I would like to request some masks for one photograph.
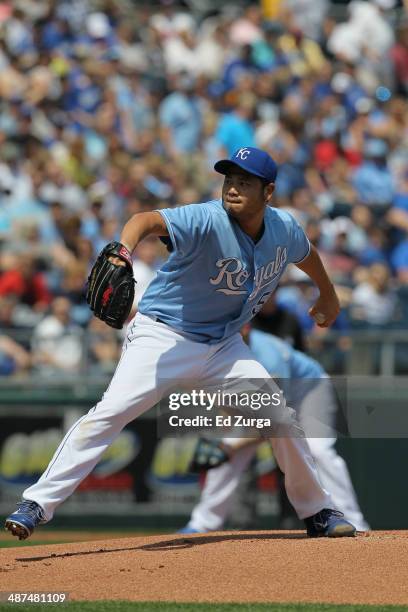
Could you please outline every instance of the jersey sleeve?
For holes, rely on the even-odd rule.
[[[288,260],[292,263],[297,264],[302,262],[310,253],[311,245],[303,229],[297,221],[291,216],[290,233],[290,239],[288,253]]]
[[[191,204],[184,206],[157,210],[162,216],[166,224],[173,251],[184,256],[201,247],[209,232],[211,217],[207,207],[199,204]]]

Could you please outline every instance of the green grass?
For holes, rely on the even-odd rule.
[[[65,604],[30,604],[26,605],[10,604],[0,604],[0,611],[17,610],[21,612],[49,611],[54,608],[62,611],[75,612],[406,612],[408,607],[404,606],[335,605],[327,604],[252,604],[208,604],[153,602],[102,601],[94,602],[69,602]]]

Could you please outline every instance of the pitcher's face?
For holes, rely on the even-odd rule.
[[[254,175],[237,169],[227,174],[224,180],[222,192],[222,197],[225,209],[231,216],[237,219],[242,219],[250,217],[262,211],[271,198],[274,187],[273,183],[266,185],[261,179]]]

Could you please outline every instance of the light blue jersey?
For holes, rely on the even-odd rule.
[[[271,374],[279,378],[306,379],[318,379],[325,375],[325,371],[319,363],[308,355],[296,350],[288,343],[271,334],[254,329],[250,331],[249,340],[249,345],[256,358],[265,368]]]
[[[304,399],[317,385],[322,383],[322,377],[326,377],[326,373],[319,363],[307,355],[294,349],[286,342],[270,334],[256,330],[251,330],[249,337],[249,345],[255,357],[273,377],[278,379],[279,386],[283,391],[288,402],[296,411],[300,410]]]
[[[139,305],[139,311],[143,314],[162,321],[171,327],[187,334],[195,341],[213,344],[230,337],[255,315],[276,287],[288,264],[301,262],[310,253],[310,244],[302,228],[289,213],[267,206],[264,219],[265,227],[261,239],[256,243],[241,229],[237,221],[227,214],[220,199],[200,204],[195,204],[159,211],[166,223],[173,249],[171,254],[147,289]]]

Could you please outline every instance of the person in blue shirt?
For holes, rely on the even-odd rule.
[[[403,284],[407,284],[408,280],[408,237],[399,243],[391,253],[391,263],[399,281]]]
[[[193,153],[197,150],[202,132],[203,118],[203,104],[199,97],[194,93],[194,81],[187,75],[180,75],[175,82],[172,92],[164,98],[160,105],[159,112],[160,122],[163,127],[169,130],[169,142],[177,153]]]
[[[250,146],[255,144],[255,131],[251,120],[253,113],[253,107],[251,103],[241,100],[233,110],[224,114],[220,119],[214,136],[221,149],[225,151],[227,155],[232,155],[239,145],[240,142],[245,142]]]
[[[321,365],[315,360],[301,352],[294,349],[286,342],[273,335],[254,329],[250,329],[250,325],[245,325],[242,332],[256,358],[273,376],[278,378],[280,386],[285,389],[286,398],[295,411],[306,433],[310,449],[316,463],[320,479],[323,485],[331,494],[335,504],[356,527],[358,531],[367,531],[369,527],[360,509],[345,461],[337,453],[335,447],[336,438],[335,425],[337,406],[331,382]],[[222,529],[233,507],[235,495],[241,476],[256,454],[258,445],[264,441],[260,438],[224,437],[221,448],[231,457],[229,461],[208,471],[199,502],[193,509],[189,523],[179,533],[201,533]]]
[[[310,276],[321,292],[310,313],[322,327],[331,326],[339,312],[339,300],[319,256],[302,229],[290,214],[270,206],[277,173],[276,163],[266,152],[252,147],[241,147],[228,159],[217,161],[214,169],[225,176],[221,199],[202,203],[137,214],[126,223],[121,234],[122,247],[131,254],[139,242],[148,235],[155,235],[167,241],[171,254],[145,292],[139,304],[139,311],[129,324],[120,360],[109,386],[99,403],[73,425],[66,435],[40,480],[23,492],[23,500],[6,520],[6,529],[19,538],[27,538],[37,525],[50,521],[56,509],[91,471],[104,453],[126,424],[158,403],[178,381],[192,379],[197,384],[241,389],[246,388],[248,379],[260,379],[271,399],[268,409],[271,423],[269,434],[276,459],[284,473],[287,494],[300,519],[304,519],[308,536],[354,536],[355,528],[336,510],[328,492],[321,486],[313,460],[303,432],[268,371],[259,363],[241,337],[240,328],[253,318],[274,290],[289,263],[293,263]],[[112,264],[123,265],[122,259],[111,257]]]
[[[386,156],[388,151],[386,142],[379,139],[370,139],[365,143],[364,152],[364,162],[356,169],[351,178],[351,182],[357,193],[360,201],[374,208],[379,206],[382,207],[390,205],[393,200],[395,189],[392,175],[386,163]]]

